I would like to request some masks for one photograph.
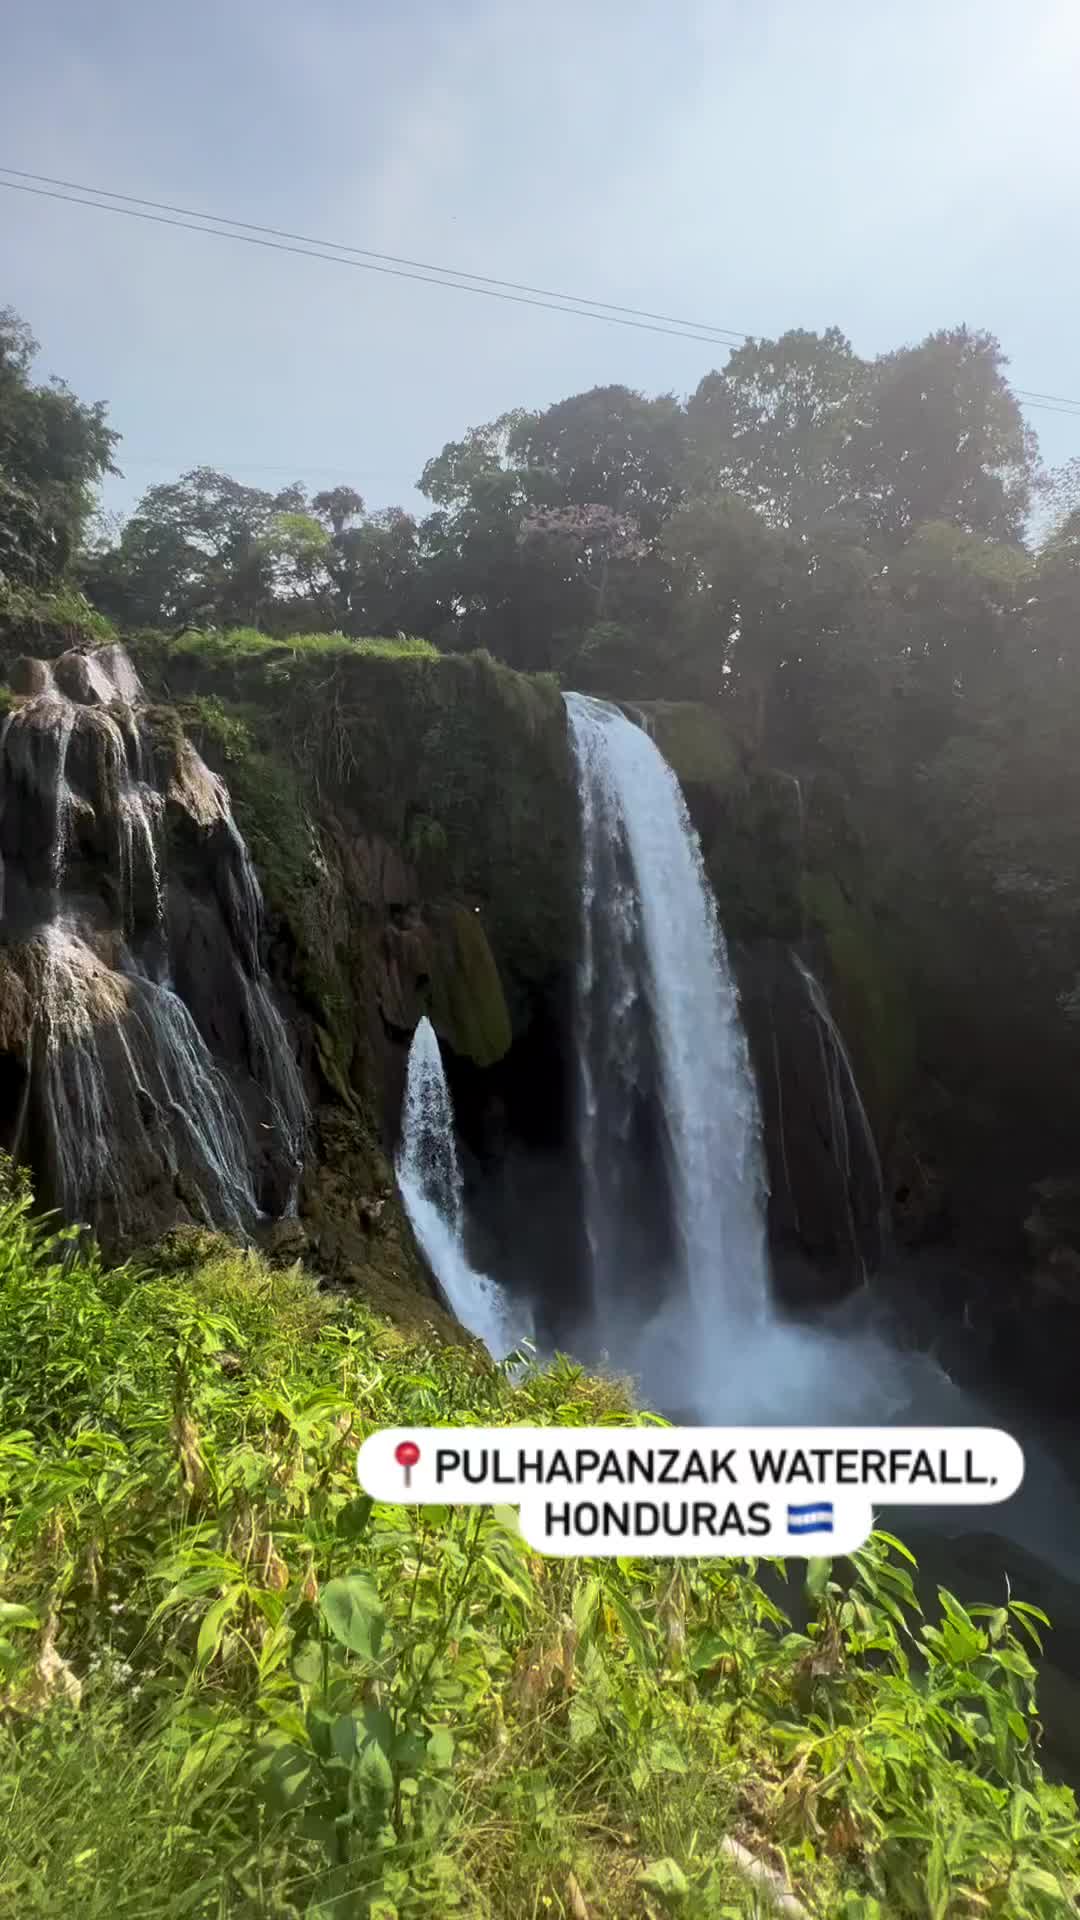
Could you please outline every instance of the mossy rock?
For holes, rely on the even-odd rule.
[[[478,909],[454,906],[442,914],[434,953],[431,987],[431,1020],[438,1034],[458,1054],[482,1068],[493,1065],[507,1053],[512,1041],[511,1021],[500,976]]]
[[[294,922],[311,884],[312,846],[309,824],[330,809],[394,849],[418,872],[422,899],[433,906],[449,898],[480,903],[513,1030],[527,1026],[535,994],[565,974],[576,937],[579,851],[576,795],[563,702],[553,678],[519,674],[482,653],[434,658],[353,650],[331,655],[217,650],[196,655],[135,644],[149,681],[165,675],[232,790],[238,822],[248,839],[270,906]],[[337,984],[324,946],[321,967],[327,992]],[[486,1022],[487,1051],[496,1043]]]
[[[889,1137],[916,1070],[916,1043],[914,1019],[906,988],[888,958],[868,910],[850,900],[835,875],[819,869],[804,876],[803,895],[808,924],[820,933],[828,955],[830,996],[838,1022],[853,1051],[861,1087],[879,1140]]]
[[[732,735],[724,719],[717,709],[698,702],[652,701],[627,710],[641,713],[649,724],[655,742],[683,785],[725,785],[736,777],[739,767],[739,755]]]

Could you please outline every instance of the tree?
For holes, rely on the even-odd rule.
[[[218,624],[254,624],[275,597],[275,552],[269,536],[276,514],[303,517],[304,490],[296,485],[276,495],[250,487],[205,466],[188,471],[176,481],[150,487],[124,528],[118,547],[97,556],[87,570],[87,588],[107,612],[120,619],[165,624],[203,620]]]
[[[731,354],[723,371],[707,374],[687,406],[687,434],[699,492],[713,487],[736,492],[777,527],[813,527],[830,518],[856,513],[848,455],[870,384],[870,370],[837,327],[820,335],[797,329],[774,340],[750,340]]]
[[[419,534],[416,520],[398,507],[364,517],[358,525],[344,527],[333,540],[326,558],[338,595],[340,621],[345,631],[354,635],[393,634],[400,631],[425,635],[435,618],[423,577]]]
[[[120,436],[107,426],[105,403],[82,404],[62,380],[34,386],[30,372],[39,347],[27,326],[10,308],[0,310],[0,569],[8,578],[39,586],[56,585],[70,565],[94,506],[97,485],[106,472],[116,472],[111,456]]]
[[[893,545],[902,544],[916,527],[927,522],[947,522],[969,533],[996,540],[1020,542],[1031,499],[1037,459],[1037,439],[1027,426],[1004,376],[1005,358],[994,336],[960,327],[931,334],[921,345],[882,356],[875,362],[866,418],[854,436],[850,454],[853,487],[870,526]]]
[[[328,525],[334,537],[339,538],[348,526],[365,512],[365,503],[360,494],[351,487],[340,485],[332,489],[321,491],[314,496],[311,503],[311,512]]]
[[[324,524],[309,513],[294,509],[274,512],[258,544],[269,565],[273,597],[275,625],[283,612],[287,622],[299,603],[307,602],[326,619],[334,619],[336,612],[331,600],[332,577],[329,562],[333,538]]]
[[[767,731],[769,691],[791,643],[786,618],[793,584],[803,557],[791,533],[771,526],[755,508],[732,493],[695,498],[672,517],[665,539],[676,569],[677,639],[673,662],[682,692],[713,699],[734,688],[747,694],[752,707],[754,733],[760,742]]]
[[[684,492],[685,421],[682,408],[671,394],[649,399],[623,386],[608,386],[575,395],[538,414],[520,415],[508,439],[508,453],[515,466],[529,475],[530,493],[538,505],[603,506],[614,512],[632,514],[644,539],[654,539]]]
[[[592,504],[580,506],[529,509],[520,522],[517,545],[563,579],[568,587],[580,585],[593,600],[592,617],[597,623],[605,621],[607,596],[612,562],[619,559],[635,561],[646,553],[637,521],[631,514],[618,512],[606,505]]]

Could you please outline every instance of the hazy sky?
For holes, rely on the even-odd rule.
[[[378,249],[765,333],[838,323],[868,355],[962,320],[1000,335],[1017,385],[1080,397],[1078,204],[1080,200],[1080,5],[1071,0],[608,0],[194,0],[39,0],[7,18],[0,88],[0,162]],[[43,343],[41,370],[62,373],[85,399],[104,397],[124,438],[109,504],[127,507],[147,485],[204,462],[256,484],[353,482],[373,505],[408,503],[424,460],[450,438],[516,404],[537,406],[604,381],[685,394],[722,355],[709,347],[440,290],[0,191],[0,304],[14,304]],[[1047,459],[1080,453],[1080,420],[1031,411]]]

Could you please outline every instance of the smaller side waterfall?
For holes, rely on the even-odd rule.
[[[0,731],[0,1061],[10,1094],[0,1121],[0,1143],[30,1162],[48,1200],[110,1242],[192,1219],[247,1235],[260,1221],[294,1211],[310,1122],[303,1079],[260,957],[263,902],[248,850],[232,816],[228,791],[184,738],[159,740],[132,664],[119,646],[40,660],[25,656],[11,666],[12,708]]]
[[[401,1140],[396,1163],[397,1181],[411,1225],[429,1265],[454,1316],[486,1346],[496,1360],[504,1358],[532,1333],[527,1316],[510,1303],[495,1281],[473,1269],[465,1252],[463,1186],[455,1142],[453,1110],[437,1038],[429,1020],[423,1017],[415,1030],[409,1054]]]
[[[848,1242],[852,1256],[865,1276],[869,1267],[877,1266],[883,1249],[884,1195],[880,1158],[850,1057],[819,980],[794,953],[794,967],[803,982],[816,1027],[823,1084],[827,1098],[829,1145],[841,1182]]]

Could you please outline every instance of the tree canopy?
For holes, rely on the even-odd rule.
[[[256,625],[271,633],[334,628],[347,634],[414,632],[451,651],[482,646],[513,664],[622,697],[700,698],[742,713],[748,739],[806,765],[833,756],[851,777],[882,779],[885,768],[916,767],[1006,703],[1052,703],[1076,675],[1080,582],[1080,479],[1067,467],[1049,490],[994,337],[962,325],[866,360],[838,328],[745,341],[684,400],[603,385],[535,411],[514,409],[450,442],[428,461],[417,483],[428,510],[374,509],[347,483],[309,495],[299,482],[273,494],[203,466],[148,489],[116,536],[84,544],[95,485],[111,465],[116,438],[101,403],[85,407],[61,382],[33,385],[34,340],[10,311],[0,318],[0,566],[8,579],[42,585],[75,576],[98,607],[126,626]],[[1031,542],[1031,505],[1040,492],[1050,503],[1040,542]]]
[[[39,348],[27,325],[10,308],[0,309],[0,576],[41,588],[60,581],[74,558],[94,505],[97,483],[112,466],[112,451],[119,437],[106,423],[105,403],[82,404],[61,379],[35,385],[31,373]]]

